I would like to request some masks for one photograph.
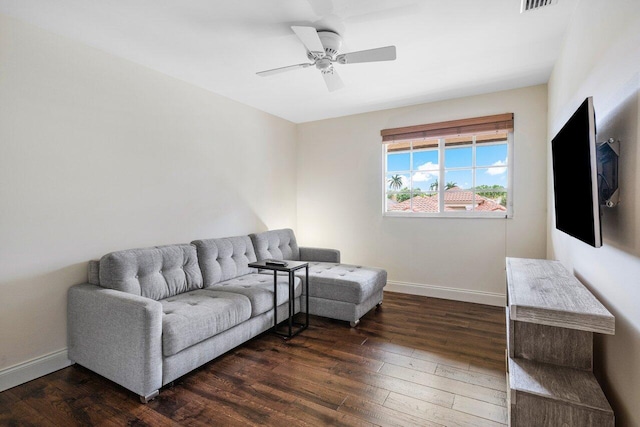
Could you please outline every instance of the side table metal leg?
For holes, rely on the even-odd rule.
[[[305,274],[306,298],[305,296],[306,314],[306,320],[305,327],[309,327],[309,267],[307,263]]]
[[[274,270],[274,295],[273,299],[274,311],[274,327],[273,329],[275,333],[277,330],[278,321],[277,310],[277,272],[278,271]]]
[[[288,279],[289,283],[289,311],[288,326],[289,338],[291,338],[293,333],[292,325],[295,309],[294,305],[295,303],[293,295],[294,295],[294,272],[290,270]]]

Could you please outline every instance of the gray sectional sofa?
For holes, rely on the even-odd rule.
[[[272,328],[274,324],[273,296],[274,284],[271,272],[261,272],[248,267],[249,262],[271,258],[309,261],[309,313],[351,322],[354,327],[361,316],[382,301],[382,289],[386,283],[386,270],[340,264],[340,253],[334,250],[298,247],[293,232],[287,229],[270,231],[253,235],[195,241],[191,243],[112,252],[89,264],[89,283],[72,286],[68,294],[68,355],[71,360],[117,383],[139,395],[144,403],[157,395],[161,387],[254,337]],[[304,276],[294,278],[294,301],[289,301],[288,275],[277,279],[278,322],[285,320],[291,302],[295,312],[306,311],[307,307],[301,306]]]

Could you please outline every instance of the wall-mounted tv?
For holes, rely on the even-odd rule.
[[[596,248],[602,245],[598,183],[595,115],[592,98],[588,97],[581,105],[552,140],[552,151],[556,228]]]

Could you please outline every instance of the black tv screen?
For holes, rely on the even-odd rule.
[[[595,116],[592,97],[588,97],[552,140],[552,151],[556,228],[594,247],[600,247],[602,243],[600,220],[600,206],[598,196]]]

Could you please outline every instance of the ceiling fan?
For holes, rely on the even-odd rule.
[[[264,77],[300,68],[315,66],[321,73],[330,92],[343,88],[344,84],[334,68],[334,63],[346,64],[396,60],[396,46],[390,46],[348,53],[338,54],[343,41],[340,35],[332,31],[324,30],[317,30],[313,27],[299,26],[291,26],[292,29],[306,48],[308,59],[313,62],[292,65],[258,72],[257,75]]]

